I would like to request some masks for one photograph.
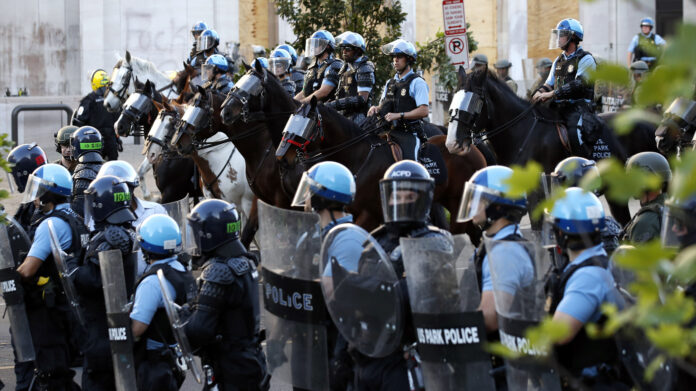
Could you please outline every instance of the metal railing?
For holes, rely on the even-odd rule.
[[[20,112],[29,111],[64,111],[67,115],[67,122],[69,124],[74,110],[69,106],[65,104],[21,104],[14,107],[11,114],[11,133],[12,141],[16,144],[18,144],[18,120]]]

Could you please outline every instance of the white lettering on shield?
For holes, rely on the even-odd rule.
[[[8,293],[17,291],[15,280],[9,280],[5,281],[2,281],[1,285],[3,294],[4,293]]]
[[[545,356],[545,353],[539,350],[532,346],[527,338],[520,337],[508,334],[501,330],[499,330],[500,337],[501,343],[509,349],[513,351],[523,353],[528,355],[537,356]]]
[[[109,340],[112,341],[126,341],[127,339],[126,328],[124,327],[119,327],[115,328],[109,328]]]
[[[418,343],[432,345],[452,345],[479,344],[479,339],[477,327],[463,327],[461,328],[438,329],[422,328],[417,328]]]
[[[282,288],[266,283],[264,288],[266,299],[271,299],[274,303],[284,307],[307,311],[313,311],[312,298],[313,300],[312,293],[302,293],[298,292],[284,293]]]

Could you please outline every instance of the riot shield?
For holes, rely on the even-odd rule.
[[[491,374],[491,359],[482,346],[486,339],[486,331],[482,312],[477,310],[481,300],[473,260],[474,247],[466,235],[459,235],[454,238],[454,245],[445,237],[404,238],[400,240],[414,325],[418,339],[417,349],[420,356],[425,385],[427,390],[495,390],[495,383]]]
[[[546,354],[531,345],[525,335],[527,329],[536,325],[543,318],[546,299],[544,288],[544,276],[551,266],[548,251],[532,242],[524,241],[512,241],[485,239],[485,243],[491,275],[501,343],[511,350],[525,354],[522,358],[514,360],[506,360],[506,374],[509,390],[560,390],[560,381],[557,371],[548,364]]]
[[[11,328],[12,342],[19,362],[34,361],[35,354],[24,300],[24,292],[20,277],[16,271],[16,267],[22,263],[31,245],[28,236],[21,226],[13,219],[5,215],[7,223],[0,223],[0,284]]]
[[[184,328],[185,324],[179,317],[178,312],[179,307],[171,298],[166,288],[166,279],[163,270],[159,269],[157,273],[163,300],[165,310],[169,319],[173,334],[177,342],[176,352],[177,356],[177,363],[183,370],[190,369],[196,381],[200,384],[202,383],[202,369],[195,360]]]
[[[114,373],[117,390],[136,390],[135,370],[133,352],[133,341],[131,325],[130,321],[122,256],[120,250],[108,250],[99,253],[99,261],[108,327],[108,333],[112,355]]]
[[[328,310],[334,323],[344,338],[362,353],[371,357],[383,357],[394,352],[399,347],[404,327],[404,308],[402,286],[389,258],[376,240],[360,227],[353,224],[342,224],[332,228],[323,241],[321,251],[321,286]],[[344,249],[347,242],[362,243],[351,253],[345,254]]]
[[[260,201],[258,201],[259,229],[257,236],[260,244],[265,314],[264,320],[267,332],[266,351],[269,370],[274,378],[298,388],[313,390],[326,390],[330,387],[328,382],[327,315],[319,282],[317,262],[321,242],[317,227],[318,217],[313,214],[277,208]]]
[[[187,196],[179,200],[168,203],[162,204],[169,216],[177,222],[181,231],[183,252],[184,251],[190,254],[195,246],[191,230],[187,223],[187,216],[190,211],[190,200],[187,194]]]
[[[49,219],[47,223],[51,245],[52,253],[65,294],[68,301],[75,314],[78,321],[83,327],[86,326],[79,302],[79,297],[72,281],[69,276],[70,274],[66,263],[67,255],[61,246],[52,221]],[[78,238],[73,238],[73,240],[78,240]]]

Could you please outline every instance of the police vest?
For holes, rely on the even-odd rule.
[[[658,230],[657,232],[659,236],[662,224],[663,206],[657,202],[653,202],[640,208],[625,227],[623,233],[623,240],[629,240],[632,235],[632,232],[640,216],[646,213],[652,213],[656,215],[656,219],[658,223]]]
[[[634,50],[634,56],[636,61],[648,57],[654,58],[658,56],[657,55],[659,48],[655,41],[655,34],[650,34],[650,36],[646,37],[642,34],[638,34],[638,43]]]
[[[364,84],[372,87],[372,79],[370,74],[374,73],[374,64],[363,57],[352,64],[345,62],[339,72],[339,83],[337,89],[336,98],[339,99],[358,95],[358,86]]]
[[[158,270],[163,270],[164,275],[167,280],[173,287],[175,291],[175,295],[174,302],[180,306],[186,303],[194,298],[196,294],[196,284],[194,278],[189,272],[176,270],[169,263],[152,265],[138,280],[135,285],[135,290],[137,293],[137,288],[144,279],[152,275],[156,276]],[[158,307],[145,333],[146,338],[168,345],[176,343],[168,316],[164,307]]]
[[[292,69],[290,75],[291,75],[291,79],[295,84],[295,91],[293,95],[292,93],[293,96],[297,94],[302,91],[303,91],[303,86],[305,75],[305,71],[296,69]]]
[[[402,80],[397,80],[393,78],[388,81],[386,88],[385,103],[391,106],[390,112],[400,113],[401,112],[410,112],[418,107],[414,98],[410,94],[410,85],[415,79],[420,77],[414,72]]]
[[[554,71],[554,88],[557,92],[562,88],[564,84],[568,83],[576,79],[579,61],[586,56],[591,55],[591,53],[578,48],[572,58],[566,59],[562,53],[556,60],[556,65]],[[569,98],[572,99],[587,99],[591,101],[594,99],[594,85],[585,83],[585,87],[579,95]]]
[[[604,363],[612,364],[618,362],[618,354],[614,338],[605,338],[595,339],[589,338],[583,326],[572,341],[564,345],[559,345],[555,347],[555,352],[560,364],[562,365],[573,373],[578,375],[585,368]],[[559,282],[553,289],[549,314],[554,314],[563,297],[567,283],[571,276],[582,267],[597,266],[606,269],[609,261],[608,257],[604,256],[594,256],[576,265],[572,265],[560,275]],[[598,323],[601,325],[606,321],[606,316],[602,315]]]
[[[307,70],[304,79],[303,92],[306,97],[310,95],[321,87],[326,71],[332,64],[338,60],[330,57],[320,66],[315,65]],[[323,100],[328,101],[333,100],[335,93],[335,89]]]

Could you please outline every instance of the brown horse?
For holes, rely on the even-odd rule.
[[[309,124],[305,129],[311,129],[303,138],[295,134],[285,134],[277,154],[280,162],[290,167],[299,166],[307,170],[316,162],[330,160],[342,163],[355,174],[357,191],[355,199],[349,210],[356,216],[356,222],[364,227],[374,227],[380,223],[382,215],[378,183],[387,168],[395,162],[390,145],[375,134],[388,126],[382,119],[368,121],[361,127],[332,109],[323,105],[317,105],[316,99],[312,99],[310,103],[301,107],[293,117],[300,117]],[[446,136],[440,135],[428,138],[428,143],[436,146],[442,155],[449,174],[443,183],[436,186],[434,200],[450,211],[450,230],[454,233],[466,232],[472,238],[472,242],[478,242],[481,233],[471,224],[456,223],[456,218],[465,182],[478,170],[486,166],[484,156],[474,147],[470,152],[461,156],[449,154],[445,145]]]

